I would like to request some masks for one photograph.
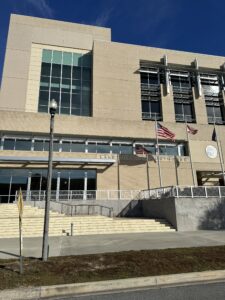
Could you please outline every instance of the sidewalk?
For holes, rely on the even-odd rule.
[[[49,256],[58,256],[75,255],[90,254],[112,252],[116,252],[134,250],[161,249],[172,248],[178,248],[225,245],[225,231],[196,231],[194,232],[182,232],[160,233],[120,234],[79,236],[67,237],[68,236],[60,237],[53,237],[49,238]],[[14,238],[12,239],[0,239],[0,258],[2,259],[16,257],[19,253],[19,240]],[[41,257],[42,238],[24,238],[24,256],[37,257]]]

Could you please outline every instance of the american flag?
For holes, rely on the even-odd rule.
[[[135,153],[138,154],[148,154],[149,152],[146,148],[141,145],[136,145],[135,148]]]
[[[157,123],[157,135],[164,138],[171,140],[173,140],[174,142],[175,138],[175,133],[172,132],[167,128],[163,126],[158,122]]]
[[[197,134],[198,130],[188,125],[187,126],[187,132],[193,135]]]

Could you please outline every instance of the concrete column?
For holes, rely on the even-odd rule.
[[[87,175],[87,171],[85,171],[84,176],[84,191],[83,200],[87,200],[87,179],[88,181]]]
[[[31,176],[32,176],[31,172],[29,172],[27,186],[26,201],[29,201],[30,199],[30,194],[31,180]]]
[[[57,181],[56,196],[56,201],[60,200],[59,199],[59,195],[60,185],[60,172],[58,172],[57,175]]]
[[[175,111],[174,106],[173,93],[171,85],[169,86],[170,90],[170,92],[171,93],[167,94],[166,85],[162,85],[161,83],[161,93],[162,105],[162,109],[163,121],[166,122],[175,122]]]
[[[208,121],[206,107],[204,96],[204,92],[202,92],[202,96],[199,96],[198,93],[197,88],[195,87],[191,90],[193,90],[194,108],[195,110],[196,122],[199,124],[204,124],[204,125],[208,124]]]

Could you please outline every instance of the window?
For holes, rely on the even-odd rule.
[[[31,149],[31,140],[21,139],[16,139],[15,148],[15,150],[17,150],[30,151]]]
[[[109,143],[105,142],[106,143],[102,142],[88,142],[88,152],[91,153],[110,153],[110,147]]]
[[[13,138],[5,138],[3,144],[3,149],[6,150],[16,150],[25,151],[29,151],[31,150],[31,146],[32,142],[31,139]]]
[[[208,120],[209,125],[210,124],[224,124],[224,106],[222,94],[221,89],[221,84],[219,76],[214,74],[205,74],[201,73],[200,76],[201,80],[201,84],[203,89],[205,101]]]
[[[188,72],[171,70],[170,73],[170,78],[171,84],[173,88],[174,106],[175,108],[175,116],[176,122],[191,122],[189,123],[195,122],[195,116],[193,98],[192,87],[190,77],[190,73]]]
[[[66,152],[97,153],[128,154],[136,154],[136,147],[139,146],[143,147],[146,153],[155,155],[157,149],[155,140],[146,140],[144,141],[127,139],[121,140],[111,140],[109,137],[104,139],[98,140],[93,138],[93,140],[86,140],[85,137],[77,137],[77,139],[72,137],[64,137],[55,136],[53,142],[53,152]],[[32,138],[28,135],[20,136],[11,136],[9,135],[5,136],[2,134],[1,142],[3,150],[11,150],[34,151],[49,151],[49,141],[47,137],[43,136],[36,136]],[[187,155],[185,142],[169,143],[170,142],[159,141],[159,147],[160,155],[174,155],[183,156]]]
[[[177,156],[186,156],[186,145],[183,143],[179,144],[171,143],[172,144],[166,143],[161,143],[163,142],[159,143],[159,153],[160,155]],[[143,147],[143,151],[146,155],[147,153],[145,152],[148,152],[150,154],[156,155],[157,153],[156,148],[157,150],[156,144],[150,144],[138,142],[136,145]]]
[[[159,145],[159,154],[161,155],[165,155],[178,156],[178,147],[175,145]]]
[[[69,141],[62,141],[61,150],[63,152],[70,152],[71,150],[71,142]]]
[[[161,105],[161,101],[160,78],[159,69],[153,68],[144,68],[141,66],[141,90],[142,112],[142,119],[145,120],[162,120]]]
[[[85,152],[86,147],[85,142],[72,142],[71,145],[71,152]]]
[[[5,150],[14,150],[15,148],[15,139],[11,138],[6,138],[4,139],[3,148]]]
[[[35,140],[34,143],[34,151],[43,151],[44,147],[44,141],[42,140]]]
[[[91,116],[91,96],[92,74],[92,56],[90,53],[84,54],[48,50],[44,49],[42,53],[42,60],[40,84],[38,112],[49,112],[50,99],[55,99],[58,104],[58,108],[57,113],[62,114],[72,115]]]
[[[113,143],[112,146],[112,153],[119,154],[133,154],[133,146],[132,144],[122,143]]]

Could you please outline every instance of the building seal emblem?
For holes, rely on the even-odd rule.
[[[209,144],[206,148],[206,153],[208,157],[213,159],[217,157],[217,150],[214,146],[210,145]]]

